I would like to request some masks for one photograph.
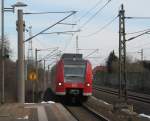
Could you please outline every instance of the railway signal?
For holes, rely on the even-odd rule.
[[[36,83],[34,83],[38,81],[38,73],[37,75],[36,69],[31,69],[28,74],[28,80],[32,81],[33,86],[32,87],[32,101],[34,102],[35,101],[35,97],[34,92],[35,94],[35,88],[36,84],[35,86]]]
[[[28,79],[28,80],[35,81],[38,79],[38,75],[37,75],[36,71],[32,70],[29,72]]]

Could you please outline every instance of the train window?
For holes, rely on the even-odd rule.
[[[83,65],[64,65],[64,71],[65,81],[71,81],[75,80],[76,82],[76,80],[81,81],[83,81],[85,76],[85,71],[86,65],[85,64]]]

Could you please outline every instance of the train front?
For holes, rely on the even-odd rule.
[[[82,55],[80,54],[66,54],[62,56],[63,74],[63,81],[64,82],[60,83],[59,82],[62,93],[63,94],[67,96],[74,97],[87,97],[91,95],[92,95],[92,70],[90,62],[86,60],[82,59]]]

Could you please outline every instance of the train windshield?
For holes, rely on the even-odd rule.
[[[76,82],[80,82],[84,81],[85,73],[85,71],[86,65],[84,64],[80,65],[64,65],[64,71],[65,81],[70,82],[70,81],[73,82],[71,81]]]

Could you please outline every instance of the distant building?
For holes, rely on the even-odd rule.
[[[107,67],[105,66],[96,66],[93,70],[93,76],[97,71],[102,72],[107,72]]]
[[[149,71],[150,69],[150,61],[144,60],[143,63],[144,68],[148,69]]]

